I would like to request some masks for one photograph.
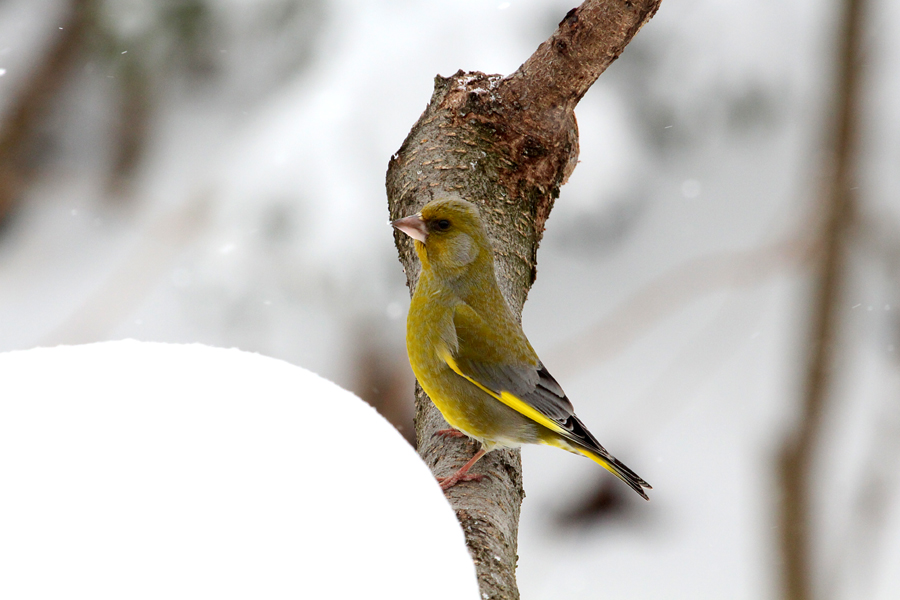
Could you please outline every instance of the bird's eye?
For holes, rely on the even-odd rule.
[[[439,230],[444,231],[448,230],[449,229],[451,224],[449,220],[445,219],[440,219],[442,220],[437,221],[436,225]]]

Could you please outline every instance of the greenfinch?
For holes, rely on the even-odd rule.
[[[481,442],[481,449],[453,475],[439,480],[444,491],[462,481],[480,480],[482,476],[468,473],[472,466],[486,453],[495,448],[512,448],[535,443],[553,446],[589,457],[623,481],[645,499],[651,486],[604,449],[573,412],[573,407],[562,388],[542,364],[502,295],[496,279],[492,246],[475,204],[451,197],[430,201],[419,213],[392,222],[393,227],[412,237],[422,268],[408,314],[406,342],[411,366],[421,386],[453,429],[439,433],[467,436]]]

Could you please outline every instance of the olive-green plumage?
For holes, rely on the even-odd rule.
[[[440,199],[429,202],[419,214],[394,221],[393,226],[414,238],[422,269],[409,311],[407,326],[407,347],[411,365],[419,383],[452,427],[481,442],[484,450],[443,484],[444,488],[473,477],[465,473],[483,453],[497,447],[516,447],[531,443],[548,444],[590,457],[626,483],[646,500],[647,483],[611,455],[596,440],[574,414],[573,407],[560,386],[545,369],[500,292],[495,275],[492,247],[475,205],[459,199]]]

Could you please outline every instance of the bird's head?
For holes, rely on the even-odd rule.
[[[417,253],[425,269],[432,269],[449,275],[460,274],[470,266],[483,263],[486,259],[491,266],[493,257],[489,240],[476,206],[464,200],[451,198],[445,198],[432,201],[425,205],[419,213],[392,222],[392,226],[413,238]]]

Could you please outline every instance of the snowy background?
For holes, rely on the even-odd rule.
[[[573,3],[555,0],[390,2],[266,0],[1,0],[0,7],[0,351],[124,338],[235,347],[286,360],[335,381],[373,404],[408,437],[411,433],[412,381],[402,340],[409,296],[387,223],[385,166],[429,100],[434,76],[463,69],[509,74],[552,32]],[[549,448],[526,448],[519,577],[523,598],[775,598],[780,594],[775,458],[799,411],[810,307],[808,266],[801,251],[821,201],[822,155],[828,137],[839,1],[664,0],[660,11],[578,105],[582,158],[553,212],[539,254],[538,277],[522,317],[530,340],[600,441],[655,487],[646,504],[590,462]],[[900,185],[900,4],[869,0],[858,192],[867,219],[878,224],[878,235],[856,234],[844,296],[840,349],[814,479],[814,582],[830,598],[895,598],[900,592],[900,376],[897,363]],[[36,114],[22,126],[23,105]]]

